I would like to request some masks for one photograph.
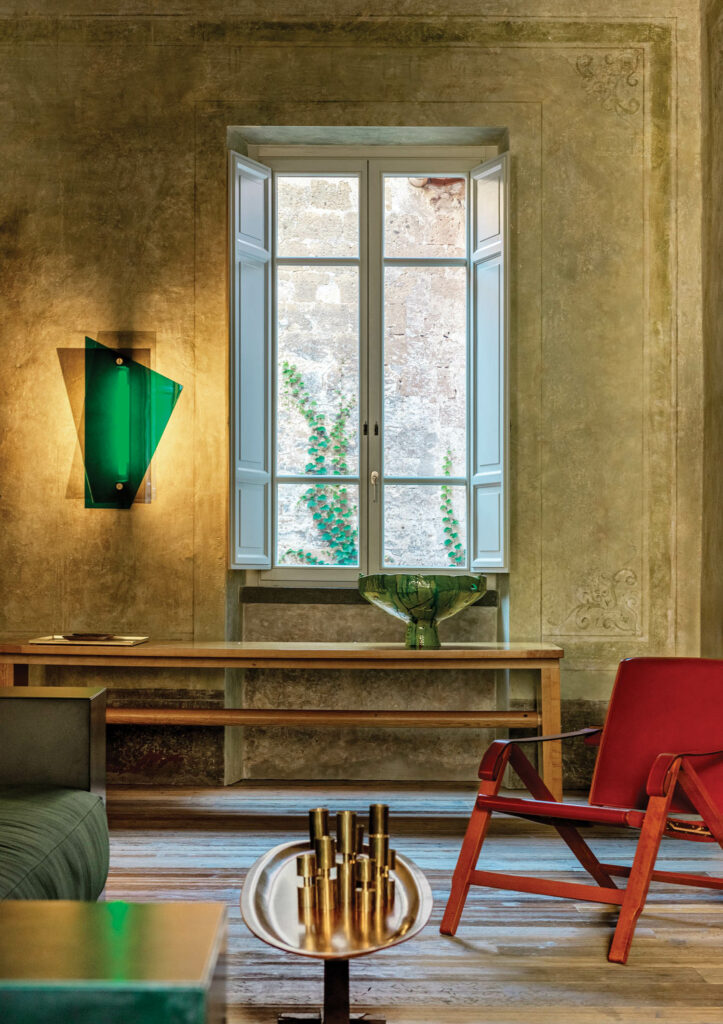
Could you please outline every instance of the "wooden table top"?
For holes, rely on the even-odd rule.
[[[203,661],[326,661],[375,662],[432,660],[442,662],[494,660],[517,661],[563,658],[564,650],[557,645],[539,642],[514,642],[443,644],[439,649],[408,649],[401,643],[365,643],[193,641],[153,640],[131,647],[74,644],[62,645],[29,643],[27,639],[0,641],[0,662],[12,662],[16,656],[46,664],[50,658],[56,663],[86,661],[100,663],[118,659],[118,663],[137,661],[169,660],[182,662]]]

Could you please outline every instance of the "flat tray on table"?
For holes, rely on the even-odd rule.
[[[365,921],[352,912],[343,913],[339,908],[333,915],[311,914],[303,920],[298,909],[296,857],[310,850],[308,842],[299,841],[282,844],[272,849],[252,865],[245,880],[241,895],[241,912],[247,927],[261,940],[275,947],[295,954],[327,960],[358,957],[395,945],[416,935],[427,923],[433,906],[432,893],[426,877],[414,863],[397,853],[396,867],[391,876],[396,880],[395,900],[391,909],[379,915],[372,914]]]

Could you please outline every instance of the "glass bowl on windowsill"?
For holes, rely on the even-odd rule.
[[[360,576],[358,583],[360,593],[368,602],[407,622],[405,646],[412,649],[438,649],[440,645],[437,624],[479,600],[486,592],[486,576],[399,573],[395,574],[376,574]]]

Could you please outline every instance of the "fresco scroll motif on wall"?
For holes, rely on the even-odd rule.
[[[589,54],[577,57],[574,65],[577,72],[582,78],[586,91],[596,98],[605,110],[611,110],[621,116],[632,115],[639,111],[642,102],[635,96],[641,81],[641,70],[643,54],[641,50],[626,50],[607,53],[603,55]]]
[[[577,603],[560,623],[549,623],[548,633],[555,635],[585,634],[590,635],[635,635],[638,631],[640,599],[639,581],[635,572],[627,567],[612,573],[598,570],[590,572],[577,589],[576,593]]]

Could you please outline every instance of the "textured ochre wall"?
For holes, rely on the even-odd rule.
[[[703,557],[701,594],[702,654],[714,657],[723,657],[723,574],[718,570],[723,562],[723,284],[721,280],[723,259],[723,0],[708,0],[704,5],[703,39],[704,55],[703,88],[704,216],[704,330],[705,352],[705,408]]]
[[[106,628],[185,638],[219,637],[234,619],[239,580],[226,575],[227,408],[226,219],[226,129],[233,124],[496,127],[507,132],[512,158],[512,570],[507,584],[511,638],[549,639],[565,646],[563,685],[568,721],[602,713],[618,658],[634,654],[697,653],[701,650],[701,547],[704,524],[709,550],[720,549],[720,526],[702,513],[703,355],[701,285],[701,14],[693,0],[556,0],[408,0],[403,4],[349,2],[212,0],[200,6],[187,0],[28,0],[21,15],[0,4],[0,241],[3,277],[0,323],[4,368],[0,377],[3,634]],[[152,333],[156,368],[185,386],[155,461],[156,501],[127,512],[89,511],[68,491],[77,440],[56,352],[102,330]],[[117,732],[112,742],[118,776],[214,780],[221,770],[221,739]],[[140,680],[130,672],[107,680],[120,700],[137,700],[136,686],[177,701],[193,686],[209,704],[237,698],[238,680],[168,673]],[[448,771],[468,775],[478,752]],[[512,700],[529,701],[529,690],[514,686]]]

